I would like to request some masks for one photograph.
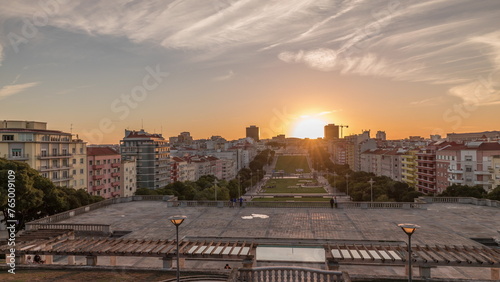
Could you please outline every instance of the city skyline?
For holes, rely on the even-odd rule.
[[[0,107],[1,120],[30,120],[47,122],[49,128],[74,133],[89,143],[116,143],[123,138],[125,129],[162,133],[167,138],[188,130],[196,139],[219,135],[229,140],[244,137],[247,125],[259,126],[263,140],[283,133],[288,137],[318,137],[311,135],[323,133],[323,126],[330,123],[348,125],[342,135],[357,134],[366,129],[386,131],[388,139],[399,139],[414,135],[428,137],[432,134],[497,130],[494,117],[500,106],[499,80],[500,76],[500,35],[495,24],[500,8],[498,1],[398,1],[376,2],[350,1],[294,1],[278,2],[240,1],[174,2],[152,1],[147,3],[132,1],[120,6],[107,2],[63,1],[50,0],[35,5],[27,1],[4,3],[0,12]]]

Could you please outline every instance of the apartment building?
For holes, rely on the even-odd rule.
[[[155,189],[163,187],[170,183],[170,172],[169,161],[170,149],[168,144],[161,134],[151,134],[141,129],[140,131],[130,130],[125,130],[125,136],[120,142],[121,155],[123,159],[128,159],[132,157],[136,160],[137,166],[137,188],[146,188]]]
[[[441,148],[436,152],[437,174],[436,178],[437,182],[437,192],[439,193],[445,190],[449,186],[453,184],[466,185],[471,186],[480,185],[487,191],[493,190],[496,178],[495,169],[496,156],[500,155],[500,142],[491,142],[475,141],[469,142],[463,145],[459,144],[451,145]]]
[[[0,156],[10,160],[25,162],[31,167],[39,171],[41,175],[51,180],[55,185],[59,186],[70,187],[76,189],[87,189],[86,143],[82,140],[72,134],[56,130],[47,130],[47,122],[10,120],[4,120],[0,122]]]
[[[120,175],[120,197],[126,197],[133,196],[137,189],[137,184],[136,179],[137,181],[136,170],[137,164],[135,158],[130,158],[125,160],[123,159],[121,160],[120,169],[121,174]]]
[[[416,171],[417,164],[418,166],[416,152],[417,154],[418,150],[408,150],[401,158],[401,181],[406,183],[411,187],[415,188],[416,186],[416,180],[417,176]]]
[[[453,142],[439,141],[429,144],[428,146],[421,148],[417,154],[416,152],[417,160],[417,167],[416,165],[417,173],[417,182],[416,186],[417,190],[421,192],[426,194],[433,193],[438,193],[436,174],[436,152],[440,149],[451,145],[453,146],[458,144]]]
[[[121,188],[121,157],[118,152],[108,147],[87,147],[88,173],[89,177],[88,190],[89,194],[94,195],[101,196],[107,199],[121,196],[122,193]]]

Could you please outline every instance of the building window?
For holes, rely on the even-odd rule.
[[[73,170],[72,173],[74,175],[76,175],[76,170]]]
[[[96,165],[100,165],[100,160],[97,160],[96,163]]]
[[[89,165],[92,165],[93,161],[91,159],[89,162]]]
[[[72,148],[72,154],[75,154],[76,153],[76,149],[74,148]]]
[[[80,179],[80,185],[84,185],[84,180],[82,179]]]
[[[12,149],[11,152],[12,157],[21,157],[22,155],[22,149]]]
[[[72,159],[72,164],[76,164],[76,159]]]
[[[58,155],[58,151],[57,148],[53,148],[52,152],[53,150],[53,156],[57,156]]]
[[[80,174],[84,174],[84,169],[80,169]]]
[[[80,164],[84,164],[84,159],[82,158],[80,158]]]
[[[3,135],[2,137],[2,141],[13,141],[14,139],[14,135]]]
[[[83,148],[80,148],[80,154],[83,154]]]

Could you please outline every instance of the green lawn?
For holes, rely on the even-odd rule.
[[[304,183],[303,180],[305,179],[271,179],[264,185],[265,193],[303,193],[326,193],[325,189],[321,187],[308,187],[288,188],[291,186],[298,186],[299,183]],[[265,188],[269,186],[277,186],[274,188]]]
[[[274,168],[278,171],[283,169],[285,173],[296,173],[296,169],[303,169],[303,173],[307,173],[311,172],[311,171],[307,162],[307,158],[304,156],[279,156],[277,160],[276,167]]]
[[[252,199],[252,201],[269,202],[278,202],[291,201],[310,202],[319,202],[324,201],[326,202],[330,200],[330,198],[320,198],[310,197],[304,198],[284,197],[276,197],[274,198],[256,198]]]

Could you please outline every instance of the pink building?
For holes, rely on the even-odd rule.
[[[453,142],[438,141],[430,144],[424,148],[423,148],[416,154],[417,158],[416,175],[417,173],[417,182],[416,186],[417,190],[423,193],[438,193],[436,174],[436,152],[440,149],[450,145],[457,145]]]
[[[101,196],[107,199],[108,198],[119,197],[121,193],[120,173],[121,157],[118,152],[109,147],[87,147],[88,176],[88,194]]]

